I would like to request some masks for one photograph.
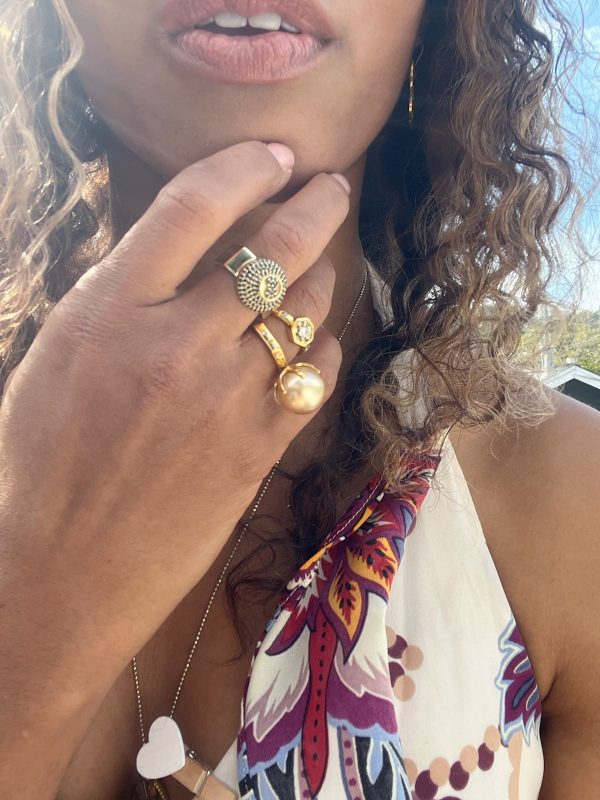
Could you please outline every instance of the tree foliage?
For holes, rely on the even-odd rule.
[[[525,361],[530,361],[535,368],[541,368],[543,353],[549,354],[552,366],[557,367],[575,361],[581,366],[600,375],[600,311],[581,310],[573,313],[564,312],[551,320],[536,319],[529,325],[524,334],[521,347],[521,354]]]

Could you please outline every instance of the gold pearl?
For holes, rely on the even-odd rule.
[[[294,413],[302,414],[311,413],[321,406],[325,395],[325,384],[317,368],[310,364],[298,363],[287,368],[281,374],[274,388],[274,396],[279,405]]]

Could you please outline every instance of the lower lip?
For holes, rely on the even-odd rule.
[[[309,34],[290,34],[282,32],[271,32],[249,36],[226,35],[198,29],[191,29],[179,34],[172,39],[177,51],[187,62],[224,81],[234,83],[269,83],[298,76],[315,65],[326,48],[326,44]]]

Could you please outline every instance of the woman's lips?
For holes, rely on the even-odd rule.
[[[164,4],[157,15],[157,24],[160,29],[170,34],[178,34],[192,29],[202,24],[208,19],[226,11],[233,12],[247,18],[268,11],[276,13],[303,33],[311,35],[322,41],[328,41],[336,38],[336,32],[332,21],[321,4],[321,0],[165,0]]]
[[[172,44],[185,60],[205,72],[227,82],[238,83],[268,83],[294,77],[313,66],[327,47],[326,43],[307,33],[293,34],[281,31],[247,36],[215,33],[198,28],[193,28],[178,34],[171,39]]]

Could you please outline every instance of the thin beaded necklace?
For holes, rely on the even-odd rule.
[[[276,462],[265,480],[262,488],[248,518],[244,523],[213,589],[191,647],[175,693],[169,716],[172,719],[193,657],[201,634],[218,591],[236,552],[247,531],[256,513],[283,458],[283,454]],[[143,746],[146,738],[142,707],[141,684],[135,655],[131,662],[135,689],[140,732]],[[368,260],[363,255],[364,273],[362,286],[348,318],[340,334],[337,338],[340,343],[345,334],[365,292],[368,280]],[[151,784],[157,798],[161,800],[169,800],[165,788],[156,780],[151,780]],[[139,787],[134,797],[151,797],[146,793],[141,795]],[[195,756],[194,752],[190,751],[191,756]],[[145,780],[141,783],[148,784]]]

